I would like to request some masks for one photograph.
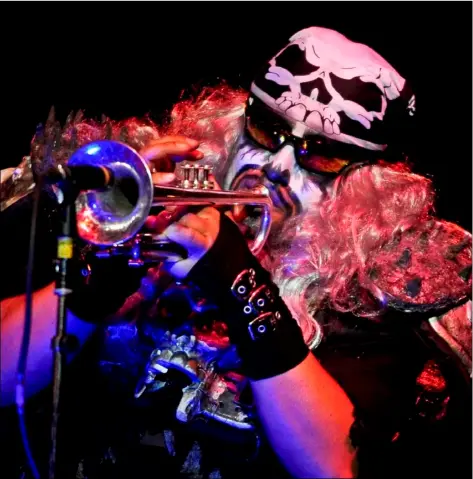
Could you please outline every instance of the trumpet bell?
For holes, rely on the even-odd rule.
[[[153,204],[154,190],[151,173],[145,160],[131,147],[123,143],[110,140],[103,140],[90,143],[74,152],[67,163],[72,166],[103,166],[112,170],[114,177],[113,185],[102,191],[89,191],[79,192],[76,202],[77,233],[80,238],[91,244],[101,246],[111,246],[128,240],[134,237],[143,226]]]

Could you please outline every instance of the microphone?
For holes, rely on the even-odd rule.
[[[80,165],[76,166],[59,165],[48,170],[45,175],[45,181],[49,184],[55,184],[65,182],[67,182],[72,185],[80,191],[91,190],[101,190],[113,185],[115,178],[112,170],[106,167],[102,166]]]

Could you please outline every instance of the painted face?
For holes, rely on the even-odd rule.
[[[294,216],[305,210],[309,204],[318,202],[322,198],[324,189],[327,179],[320,175],[313,173],[301,166],[296,157],[296,151],[300,146],[293,141],[282,142],[288,133],[295,136],[298,132],[298,127],[294,125],[266,109],[265,105],[258,105],[258,99],[249,98],[249,107],[261,116],[259,124],[269,131],[252,129],[253,134],[250,133],[249,115],[247,115],[247,126],[238,144],[225,180],[225,189],[249,189],[258,185],[262,184],[268,188],[274,205],[282,217]],[[269,134],[274,136],[276,147],[272,152],[264,140]]]
[[[244,189],[260,184],[267,186],[275,205],[286,217],[297,214],[318,203],[332,179],[351,163],[373,161],[382,157],[388,145],[390,129],[386,120],[389,111],[389,121],[395,120],[397,126],[402,120],[393,110],[405,116],[413,115],[415,100],[406,87],[406,82],[384,59],[367,46],[355,43],[333,30],[314,27],[300,32],[292,37],[288,46],[276,55],[252,84],[251,95],[247,105],[245,132],[240,140],[225,180],[225,188]]]

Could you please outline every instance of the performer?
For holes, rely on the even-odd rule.
[[[224,188],[245,188],[261,182],[270,188],[275,205],[276,225],[260,264],[249,252],[235,225],[224,215],[210,209],[185,217],[162,232],[190,252],[188,260],[165,265],[165,272],[144,279],[139,297],[149,302],[166,275],[193,286],[219,306],[226,331],[241,360],[238,370],[249,377],[263,431],[288,472],[295,477],[393,477],[406,470],[429,476],[453,471],[461,477],[470,471],[463,465],[470,441],[471,307],[468,302],[471,285],[471,235],[457,226],[437,220],[432,214],[434,195],[430,181],[410,172],[406,164],[397,164],[415,109],[415,101],[404,79],[375,52],[332,31],[313,27],[296,34],[253,83],[250,95],[224,87],[195,101],[178,104],[166,129],[134,120],[120,124],[98,125],[80,118],[65,127],[62,144],[56,159],[67,160],[71,129],[77,131],[74,146],[105,136],[125,139],[159,167],[162,159],[179,153],[195,160],[213,160],[217,179]],[[125,283],[124,276],[107,267],[91,276],[92,284],[80,288],[69,308],[77,317],[96,320],[117,310],[138,285]],[[9,389],[4,362],[11,358],[12,372],[16,359],[4,346],[5,336],[12,350],[22,325],[22,296],[2,301],[2,395]],[[261,322],[265,331],[248,331],[249,323],[265,312],[244,313],[249,305],[246,291],[260,288],[270,296],[268,314],[275,321]],[[55,302],[50,285],[35,293],[41,309],[35,321],[44,325]],[[35,336],[41,356],[36,364],[49,365],[47,342],[54,333],[51,319],[51,329]],[[70,329],[84,340],[92,333],[93,328],[71,318]],[[109,327],[106,331],[132,332],[129,343],[135,344],[138,329]],[[147,226],[162,231],[166,225],[164,213]],[[193,474],[216,473],[208,463],[195,466]],[[132,347],[121,349],[133,365],[140,362]],[[44,140],[33,142],[32,160],[44,156],[36,151]],[[439,461],[430,464],[424,457],[434,450]],[[37,391],[48,382],[38,374]],[[356,448],[356,472],[351,448]],[[200,141],[186,140],[177,133]],[[100,303],[83,300],[95,297]],[[114,345],[124,343],[122,335]],[[193,456],[186,456],[187,468]]]

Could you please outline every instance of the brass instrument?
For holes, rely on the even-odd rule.
[[[117,141],[104,140],[91,143],[77,150],[69,159],[68,166],[102,166],[108,168],[114,175],[113,184],[106,189],[80,192],[76,200],[77,230],[79,237],[88,243],[102,247],[97,256],[127,255],[131,266],[141,266],[145,262],[165,259],[174,260],[184,257],[177,246],[157,235],[139,233],[148,217],[156,208],[172,206],[209,206],[220,207],[250,206],[262,208],[260,226],[250,247],[251,251],[256,255],[261,250],[267,239],[271,224],[271,209],[272,203],[267,190],[262,186],[252,191],[225,191],[215,190],[210,178],[210,168],[206,166],[196,166],[186,165],[182,168],[183,176],[179,186],[163,186],[153,184],[151,171],[146,161],[132,147]]]

